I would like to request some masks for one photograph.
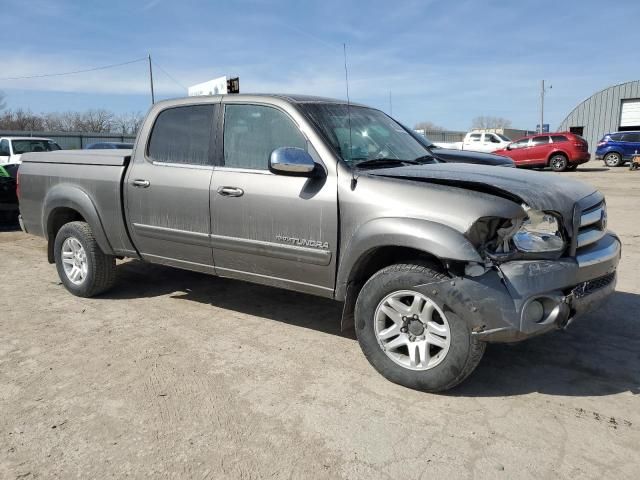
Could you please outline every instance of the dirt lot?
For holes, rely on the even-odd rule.
[[[0,477],[9,479],[139,477],[212,479],[217,478],[638,478],[640,456],[640,172],[598,169],[598,165],[564,175],[591,182],[607,194],[610,226],[620,234],[624,243],[618,290],[608,306],[577,321],[566,333],[558,332],[513,346],[490,345],[481,366],[462,386],[446,395],[423,394],[388,383],[367,364],[352,334],[339,332],[340,306],[324,299],[135,262],[120,263],[118,287],[100,299],[79,299],[68,294],[60,284],[54,267],[46,263],[44,240],[15,232],[0,232]]]

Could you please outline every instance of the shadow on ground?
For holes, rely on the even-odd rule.
[[[625,392],[640,393],[640,323],[637,318],[640,307],[640,295],[617,291],[605,306],[597,311],[576,320],[567,331],[554,332],[513,345],[501,344],[489,345],[480,366],[463,384],[448,393],[454,396],[487,397],[520,395],[537,392],[553,395],[576,396],[600,396]],[[177,300],[193,301],[343,337],[355,339],[354,331],[340,332],[341,304],[328,299],[191,272],[135,261],[129,261],[118,266],[118,282],[115,289],[101,299],[121,299],[151,297],[168,295]]]

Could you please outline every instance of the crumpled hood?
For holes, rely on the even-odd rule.
[[[571,179],[564,175],[550,172],[538,172],[520,169],[457,163],[450,164],[432,164],[370,170],[361,173],[366,175],[380,176],[446,185],[464,189],[481,191],[505,197],[539,210],[557,212],[561,214],[569,231],[571,227],[575,203],[597,191],[594,187],[582,182]]]

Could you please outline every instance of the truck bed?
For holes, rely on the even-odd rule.
[[[52,210],[69,208],[83,212],[84,220],[91,225],[100,245],[106,253],[135,256],[135,251],[127,232],[122,205],[122,184],[131,154],[130,150],[91,150],[63,151],[40,153],[29,153],[22,156],[22,164],[19,169],[20,199],[20,212],[25,230],[30,233],[47,237],[53,226],[46,223]]]

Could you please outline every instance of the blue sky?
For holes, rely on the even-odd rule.
[[[247,0],[225,1],[157,0],[123,1],[3,0],[0,18],[2,77],[62,72],[133,60],[148,54],[183,86],[177,84],[156,67],[155,74],[157,98],[184,96],[186,86],[223,75],[240,75],[242,92],[286,92],[345,97],[342,43],[347,43],[351,98],[389,111],[389,90],[393,98],[393,116],[410,125],[425,119],[450,129],[466,130],[477,115],[494,115],[512,119],[514,127],[533,129],[539,118],[539,82],[544,78],[554,86],[547,94],[545,119],[556,127],[575,105],[596,91],[613,84],[640,78],[638,51],[640,43],[640,1],[454,1],[333,1],[269,1]],[[150,103],[147,64],[141,62],[112,69],[82,74],[25,80],[0,80],[9,108],[26,108],[39,112],[108,108],[117,112],[146,111]]]

